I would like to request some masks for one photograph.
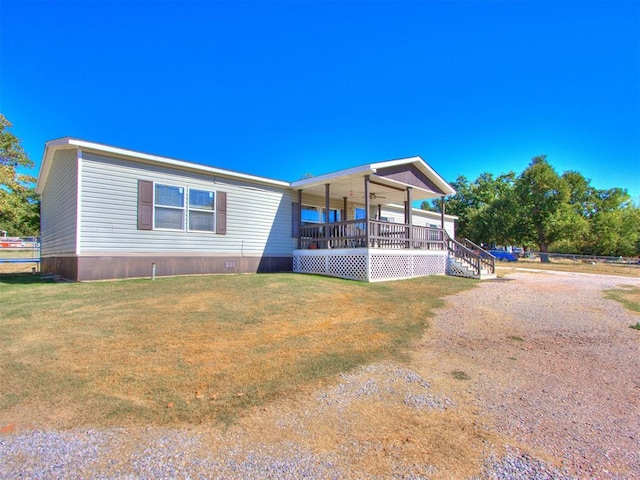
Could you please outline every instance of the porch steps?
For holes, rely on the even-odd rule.
[[[472,268],[466,264],[466,262],[462,258],[449,257],[447,261],[447,267],[446,271],[447,275],[456,276],[481,280],[493,279],[497,278],[495,273],[491,273],[485,269],[481,269],[480,274],[476,274]]]

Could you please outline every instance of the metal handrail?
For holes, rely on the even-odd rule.
[[[476,244],[467,238],[463,238],[458,240],[459,242],[468,248],[469,248],[473,250],[477,250],[478,252],[481,256],[492,257],[496,258],[493,254],[482,247]]]
[[[491,274],[495,274],[495,257],[480,247],[467,240],[471,244],[473,245],[473,249],[465,245],[461,242],[450,237],[445,230],[445,242],[449,253],[469,266],[473,270],[475,275],[480,275],[483,269],[487,271]],[[474,250],[474,249],[480,250],[478,254]]]

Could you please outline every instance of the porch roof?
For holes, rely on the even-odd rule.
[[[330,184],[330,197],[347,198],[351,201],[364,203],[364,176],[369,175],[372,184],[369,189],[371,204],[403,203],[406,198],[405,194],[407,187],[412,187],[412,200],[417,201],[455,194],[455,190],[420,157],[416,156],[388,161],[372,163],[296,181],[291,183],[291,188],[324,197],[326,184]]]

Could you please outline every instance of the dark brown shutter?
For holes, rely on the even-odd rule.
[[[300,204],[296,202],[292,202],[292,238],[298,238],[301,221],[301,217]]]
[[[216,213],[217,217],[216,222],[216,233],[223,235],[227,233],[227,227],[226,229],[227,219],[227,194],[223,192],[217,192],[216,195],[217,196],[216,203]]]
[[[143,230],[152,230],[153,222],[152,224],[153,212],[153,181],[138,180],[138,229]]]

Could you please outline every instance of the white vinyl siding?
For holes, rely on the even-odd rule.
[[[42,194],[41,211],[41,232],[42,256],[63,255],[72,255],[76,253],[77,200],[77,182],[78,178],[77,165],[77,149],[58,150],[53,158],[52,167]]]
[[[417,226],[431,226],[439,229],[441,225],[441,220],[440,213],[416,209],[412,209],[412,223]],[[387,218],[391,221],[397,223],[404,223],[404,211],[402,207],[398,206],[383,206],[381,216]],[[450,237],[455,239],[455,229],[454,220],[450,217],[445,216],[445,229]]]
[[[83,159],[81,254],[116,253],[122,254],[161,253],[205,255],[272,256],[290,256],[296,245],[296,239],[291,238],[291,205],[295,200],[295,194],[287,188],[235,180],[231,178],[209,175],[100,155],[84,150]],[[227,215],[226,236],[209,231],[138,230],[137,225],[137,198],[138,180],[148,180],[156,184],[171,185],[208,192],[225,192],[227,196]]]

